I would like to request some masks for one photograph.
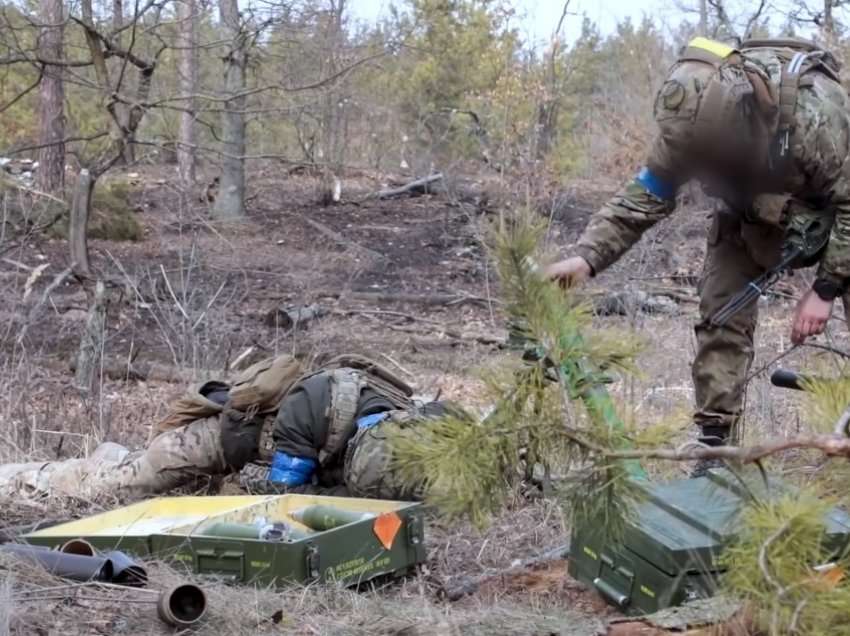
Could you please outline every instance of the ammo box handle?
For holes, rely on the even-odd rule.
[[[609,601],[621,609],[627,607],[630,601],[630,597],[616,589],[615,587],[606,581],[599,577],[593,579],[593,583],[598,592]]]
[[[319,549],[313,544],[309,544],[306,549],[305,553],[306,579],[308,581],[318,581],[321,573],[320,568],[320,556]]]
[[[244,552],[236,550],[228,550],[218,554],[215,549],[199,549],[194,552],[195,569],[198,574],[206,574],[223,575],[238,581],[242,581],[246,580],[245,557]]]

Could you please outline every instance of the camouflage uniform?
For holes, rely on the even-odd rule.
[[[828,246],[819,263],[818,278],[829,280],[844,288],[850,277],[850,105],[849,97],[840,84],[816,69],[805,74],[799,86],[793,118],[795,124],[790,139],[791,159],[778,176],[754,170],[752,165],[734,165],[736,155],[750,157],[753,153],[734,146],[735,140],[714,131],[731,148],[719,149],[719,161],[711,165],[710,152],[704,154],[680,142],[686,130],[693,129],[709,78],[717,70],[709,65],[676,63],[656,99],[655,115],[660,131],[649,152],[645,170],[593,216],[578,243],[577,251],[597,274],[621,257],[650,227],[674,211],[676,188],[694,177],[703,182],[708,192],[724,201],[715,211],[699,293],[701,321],[695,327],[698,347],[693,366],[696,403],[695,423],[724,439],[740,415],[744,383],[753,355],[753,338],[757,320],[757,304],[753,303],[722,327],[711,327],[707,319],[750,281],[778,263],[783,236],[781,224],[796,207],[835,216]],[[761,156],[768,157],[766,139],[775,131],[781,70],[792,52],[770,47],[741,50],[740,54],[750,70],[744,76],[763,93],[761,101],[771,103],[754,117],[767,130],[741,142],[764,150]],[[648,187],[643,173],[659,178],[670,190]],[[758,105],[758,89],[753,101]]]
[[[221,428],[218,418],[208,417],[165,432],[157,436],[145,450],[132,452],[119,445],[111,443],[102,444],[87,458],[48,462],[0,465],[0,496],[45,495],[45,494],[93,499],[103,496],[125,494],[140,495],[166,492],[176,487],[188,485],[200,477],[224,474],[227,470],[221,443]]]
[[[357,453],[356,470],[347,470],[345,464],[360,444],[352,439],[358,432],[356,422],[361,417],[387,411],[413,409],[410,387],[392,378],[389,372],[359,357],[342,359],[361,366],[353,369],[334,362],[329,368],[294,380],[287,361],[278,359],[277,367],[270,366],[235,395],[250,393],[251,408],[234,409],[234,386],[214,382],[194,387],[174,404],[167,418],[155,427],[161,431],[144,450],[132,452],[114,443],[103,444],[88,458],[0,466],[0,495],[49,494],[90,498],[121,494],[139,495],[161,493],[190,484],[200,477],[222,475],[241,470],[240,481],[250,492],[295,492],[309,494],[348,495],[347,485],[358,495],[388,491],[373,484],[382,480],[375,467],[387,468],[376,453],[388,451],[383,439],[379,446],[371,436],[357,436],[363,443],[363,453]],[[276,448],[295,455],[319,460],[319,469],[312,482],[284,490],[268,480],[270,452]],[[265,401],[262,396],[280,396],[280,384],[286,384],[287,391],[276,409],[277,415],[266,413],[251,414]],[[221,391],[229,394],[224,405],[212,398]],[[364,458],[376,462],[370,467],[363,467]],[[274,374],[278,381],[268,382],[269,374]],[[272,442],[267,449],[264,440]]]

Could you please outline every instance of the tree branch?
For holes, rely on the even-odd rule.
[[[850,438],[835,434],[822,434],[804,435],[776,440],[747,447],[722,446],[709,447],[692,443],[676,449],[611,450],[596,446],[567,432],[571,439],[588,449],[610,459],[657,459],[671,461],[693,461],[707,459],[718,459],[745,464],[756,462],[776,454],[790,450],[816,450],[829,457],[844,457],[850,459]]]

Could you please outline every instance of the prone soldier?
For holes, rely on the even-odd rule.
[[[413,389],[380,365],[360,356],[348,355],[335,358],[319,370],[305,375],[301,362],[288,354],[253,365],[231,384],[213,381],[194,387],[172,405],[169,415],[155,427],[157,434],[146,449],[134,452],[111,442],[102,445],[87,459],[0,465],[0,495],[49,494],[89,498],[107,495],[143,495],[163,493],[193,483],[200,477],[239,473],[239,483],[250,492],[346,495],[390,499],[408,499],[422,496],[404,485],[394,469],[388,436],[390,427],[421,425],[445,412],[447,404],[439,402],[420,404],[413,400]]]

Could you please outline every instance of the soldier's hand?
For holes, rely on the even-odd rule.
[[[832,312],[833,301],[827,301],[820,298],[813,290],[809,290],[800,300],[796,306],[792,328],[791,339],[794,344],[801,345],[808,337],[822,333]]]
[[[579,256],[574,256],[547,266],[544,270],[544,274],[549,280],[556,281],[563,287],[568,288],[581,284],[591,276],[592,271],[591,267],[585,259]]]

